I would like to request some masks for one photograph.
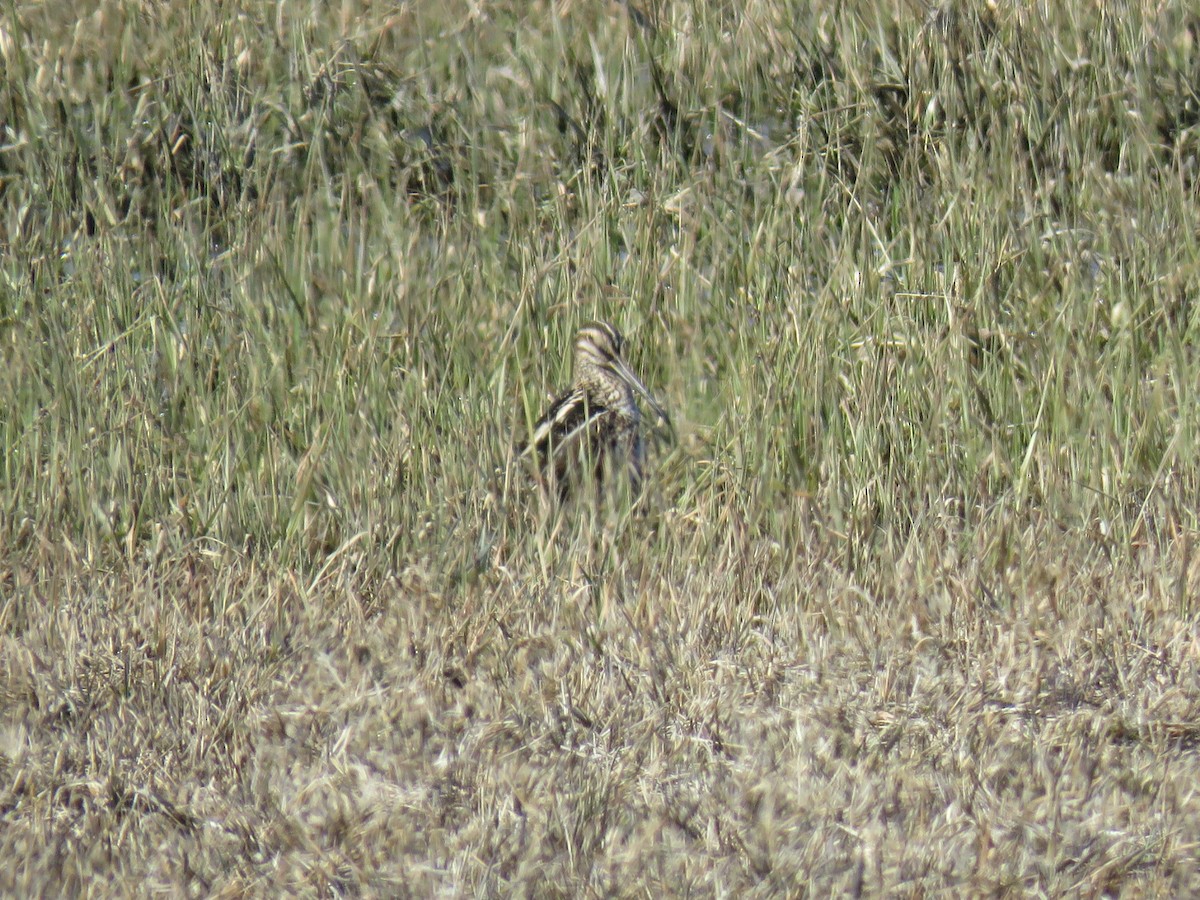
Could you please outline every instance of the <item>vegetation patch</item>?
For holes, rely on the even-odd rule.
[[[1102,4],[653,3],[168,4],[115,0],[88,9],[57,1],[7,4],[0,21],[0,689],[0,894],[709,896],[893,894],[1189,895],[1200,892],[1200,627],[1197,623],[1197,333],[1200,19],[1176,4],[1133,4],[1115,16]],[[569,383],[573,336],[592,319],[618,327],[629,365],[669,412],[677,440],[651,444],[641,495],[616,489],[555,500],[516,458],[553,391]]]

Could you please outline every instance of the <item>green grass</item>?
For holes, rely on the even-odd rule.
[[[711,896],[888,894],[1186,895],[1200,890],[1200,625],[1197,621],[1197,333],[1200,20],[1182,8],[975,4],[584,4],[182,5],[110,2],[80,21],[73,3],[6,4],[0,12],[0,844],[0,894]],[[550,508],[529,488],[512,450],[569,371],[572,332],[587,319],[608,318],[628,334],[633,364],[673,413],[679,440],[657,452],[645,497]]]

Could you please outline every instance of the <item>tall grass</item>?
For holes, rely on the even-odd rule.
[[[835,4],[265,4],[181,5],[107,2],[81,17],[73,3],[7,4],[0,15],[0,440],[0,844],[2,893],[709,895],[891,893],[1187,894],[1197,889],[1196,471],[1197,109],[1198,19],[1179,6]],[[632,362],[674,413],[679,440],[658,450],[645,496],[551,507],[529,488],[512,449],[569,373],[571,334],[588,318],[609,318],[630,336]]]

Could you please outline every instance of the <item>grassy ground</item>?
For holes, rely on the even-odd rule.
[[[55,2],[4,4],[0,18],[0,836],[0,894],[715,896],[882,894],[1187,895],[1200,889],[1200,643],[1196,591],[1200,104],[1200,19],[1168,3],[1106,13],[1103,4],[671,3],[210,4],[96,3],[90,16]],[[511,449],[568,373],[571,332],[596,316],[627,332],[635,366],[674,414],[680,439],[659,453],[643,500],[550,509],[526,489]]]

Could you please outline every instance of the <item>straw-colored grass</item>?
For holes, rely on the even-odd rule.
[[[1200,889],[1200,656],[1196,555],[1200,124],[1200,19],[1179,5],[888,3],[660,3],[168,4],[116,0],[92,5],[9,2],[0,11],[0,853],[0,895],[378,896],[1189,895]],[[632,362],[673,413],[680,439],[657,452],[647,494],[551,508],[529,489],[512,449],[568,372],[571,333],[587,318],[609,318],[630,337]]]

